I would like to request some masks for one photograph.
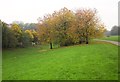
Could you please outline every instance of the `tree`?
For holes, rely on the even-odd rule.
[[[72,40],[70,39],[71,37],[69,35],[68,30],[71,25],[73,20],[74,20],[74,13],[70,10],[64,7],[65,8],[63,8],[57,12],[54,13],[55,17],[54,15],[56,23],[55,26],[54,24],[55,28],[57,37],[57,40],[60,44],[60,46],[66,46],[70,44],[71,44]]]
[[[8,35],[8,48],[15,48],[17,46],[18,42],[17,38],[15,36],[14,32],[10,29],[9,28]]]
[[[14,31],[9,28],[8,29],[8,25],[6,23],[2,22],[1,24],[2,28],[2,47],[5,48],[12,48],[16,47],[17,43],[17,38],[15,37],[15,33],[13,32]]]
[[[23,31],[21,40],[22,44],[21,42],[22,45],[20,46],[24,47],[28,47],[31,43],[31,38],[29,34]]]
[[[32,34],[34,38],[33,37],[33,42],[37,44],[38,44],[39,41],[38,34],[35,30],[32,30]]]
[[[75,20],[76,24],[75,23],[76,28],[74,33],[76,33],[79,38],[80,39],[78,39],[81,44],[81,40],[83,40],[83,38],[86,42],[87,45],[89,42],[89,40],[90,38],[99,37],[101,33],[102,34],[103,34],[105,30],[104,27],[104,25],[100,23],[100,22],[96,14],[96,9],[93,10],[89,9],[80,9],[76,11],[76,22]],[[98,35],[99,33],[99,36]]]
[[[20,25],[18,26],[24,30],[33,30],[34,29],[35,31],[37,24],[35,23],[25,23],[21,21],[13,21],[13,25],[14,24]]]
[[[41,43],[42,42],[46,42],[50,44],[50,49],[52,49],[52,45],[55,40],[55,30],[53,24],[53,19],[51,15],[49,14],[43,17],[45,18],[42,20],[42,23],[39,23],[38,33],[40,38]],[[41,21],[40,20],[40,22],[41,22]]]
[[[120,27],[116,26],[113,26],[111,30],[111,35],[118,35],[120,28]]]
[[[28,34],[29,37],[31,42],[32,42],[34,37],[31,30],[25,30],[25,33]]]
[[[109,37],[111,34],[110,32],[112,32],[107,30],[106,29],[105,36]]]
[[[24,27],[23,30],[36,30],[37,24],[35,23],[26,23],[22,26]],[[18,24],[21,25],[21,24],[22,23]]]
[[[97,16],[96,10],[94,9],[95,10],[89,9],[80,9],[75,12],[72,11],[64,7],[65,8],[60,9],[59,11],[55,11],[53,14],[49,14],[45,16],[44,17],[44,18],[39,20],[38,29],[37,31],[40,39],[42,43],[43,42],[46,42],[50,44],[50,48],[52,49],[52,45],[53,43],[57,43],[61,45],[59,46],[65,46],[77,43],[83,43],[81,42],[85,41],[87,45],[88,44],[90,39],[92,38],[101,37],[104,33],[105,32],[104,23],[103,25]]]
[[[50,44],[50,48],[52,49],[52,44],[54,43],[58,43],[62,46],[63,45],[68,45],[70,43],[70,39],[68,38],[70,38],[67,33],[67,31],[71,24],[71,22],[74,16],[73,12],[67,9],[68,8],[64,8],[59,11],[58,12],[56,11],[51,15],[49,14],[45,16],[44,16],[43,20],[40,19],[38,27],[38,32],[41,40],[43,40],[42,42],[44,41]]]
[[[120,26],[118,26],[118,35],[120,35]]]
[[[12,30],[15,34],[16,39],[17,37],[18,42],[21,42],[22,32],[21,26],[20,28],[19,25],[15,23],[13,23],[11,27]]]
[[[2,48],[2,21],[0,19],[0,51]]]

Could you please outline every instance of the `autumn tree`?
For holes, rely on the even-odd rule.
[[[34,30],[25,30],[25,32],[28,36],[30,40],[29,42],[33,42],[37,44],[39,40],[38,37],[38,33]]]
[[[45,16],[44,17],[42,21],[38,21],[40,22],[39,25],[38,32],[40,39],[41,42],[46,42],[50,44],[50,49],[52,49],[53,42],[55,41],[55,34],[54,23],[52,15],[49,14]]]
[[[21,28],[18,24],[14,23],[13,23],[11,27],[10,27],[13,32],[14,32],[16,39],[17,37],[18,42],[21,42],[22,33],[22,29]]]
[[[56,19],[55,20],[57,21],[55,26],[56,32],[57,30],[56,36],[57,34],[57,39],[59,42],[61,47],[62,46],[66,46],[70,44],[71,44],[72,40],[70,38],[69,34],[67,33],[68,29],[71,25],[74,19],[74,15],[73,11],[70,10],[64,7],[65,8],[63,8],[57,12],[53,13],[54,14]]]
[[[29,37],[31,42],[32,42],[34,37],[31,30],[25,30],[25,33],[28,34],[28,38]]]
[[[49,15],[44,16],[43,20],[39,21],[39,25],[38,30],[39,28],[38,32],[41,40],[43,40],[48,43],[50,44],[50,48],[52,49],[52,45],[53,43],[57,43],[61,45],[61,46],[64,45],[68,45],[70,42],[71,41],[69,35],[68,36],[67,31],[71,24],[71,20],[72,21],[74,17],[74,13],[66,8],[64,8],[58,11],[55,11],[52,15],[48,14]]]
[[[104,33],[105,32],[104,23],[103,25],[97,16],[97,14],[96,9],[79,9],[75,12],[72,11],[64,7],[65,8],[60,9],[59,11],[55,11],[53,14],[49,14],[45,16],[44,17],[44,18],[39,20],[38,29],[37,31],[40,39],[42,43],[43,42],[46,42],[50,44],[50,48],[52,49],[52,45],[55,41],[56,42],[61,46],[65,46],[78,43],[81,43],[85,41],[86,43],[87,44],[88,44],[90,39],[92,38],[101,37]]]
[[[34,41],[37,45],[39,41],[39,37],[38,34],[36,30],[32,30],[33,39],[33,43]]]
[[[75,29],[76,32],[74,33],[78,33],[78,37],[80,38],[80,42],[81,44],[81,40],[84,39],[85,39],[86,43],[87,45],[89,41],[89,39],[90,39],[98,36],[99,38],[100,34],[103,34],[105,30],[104,27],[103,23],[102,25],[101,23],[97,16],[97,14],[96,9],[92,10],[93,9],[80,9],[76,11],[76,31]]]

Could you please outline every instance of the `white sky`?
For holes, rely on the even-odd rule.
[[[38,18],[38,17],[42,17],[46,14],[49,13],[53,13],[53,11],[58,10],[64,7],[68,7],[66,8],[74,10],[80,8],[96,8],[98,12],[98,16],[100,17],[102,21],[106,26],[106,27],[109,31],[114,25],[118,25],[118,1],[120,0],[0,0],[0,19],[5,22],[8,23],[12,23],[14,21],[22,21],[26,23],[27,21],[28,23],[32,22],[36,23]]]

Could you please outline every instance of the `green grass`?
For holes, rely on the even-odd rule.
[[[106,37],[100,38],[103,40],[107,40],[116,41],[120,42],[120,36],[109,36],[111,37]]]
[[[31,48],[15,49],[3,50],[3,80],[92,80],[98,80],[96,79],[103,80],[117,80],[118,78],[118,47],[114,45],[102,42],[95,42],[97,43],[92,43],[88,45],[85,45],[87,44],[73,46],[58,48],[51,50],[47,48],[49,46],[43,46]]]

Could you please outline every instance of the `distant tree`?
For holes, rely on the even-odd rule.
[[[120,28],[120,27],[116,26],[113,26],[111,30],[111,35],[118,35]]]
[[[106,30],[105,35],[105,36],[109,36],[108,37],[111,35],[111,31]]]
[[[29,34],[23,31],[21,41],[22,42],[21,45],[23,47],[27,47],[31,45],[31,38]]]
[[[118,35],[120,35],[120,26],[118,26]]]
[[[22,28],[24,30],[35,30],[37,26],[37,24],[35,23],[25,23],[22,21],[13,21],[13,24],[16,24],[20,26],[20,28]]]
[[[22,22],[21,22],[17,24],[22,28],[23,30],[25,26],[26,25]]]
[[[37,24],[35,23],[25,23],[24,26],[24,28],[22,29],[27,30],[36,30]]]

